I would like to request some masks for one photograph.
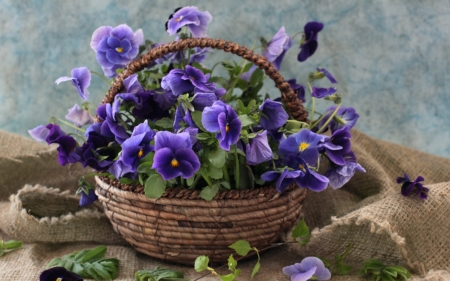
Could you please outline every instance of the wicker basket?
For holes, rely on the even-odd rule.
[[[227,247],[240,239],[245,239],[253,246],[261,249],[278,240],[282,232],[294,224],[300,215],[302,203],[306,195],[306,189],[292,186],[281,195],[272,186],[250,190],[240,190],[220,191],[211,202],[206,201],[199,196],[199,191],[187,189],[170,188],[158,199],[147,198],[144,194],[123,190],[119,182],[97,177],[96,193],[105,208],[105,212],[115,230],[138,251],[163,260],[187,264],[193,264],[198,255],[208,255],[211,262],[217,263],[226,262],[230,254],[235,251]],[[169,53],[196,47],[210,47],[238,55],[260,67],[275,83],[276,87],[280,90],[283,101],[289,110],[291,115],[298,120],[306,121],[307,113],[297,95],[270,62],[264,57],[234,43],[216,39],[204,38],[193,38],[180,40],[154,48],[130,63],[116,79],[102,103],[112,103],[116,94],[122,89],[124,79],[148,66],[155,60]]]

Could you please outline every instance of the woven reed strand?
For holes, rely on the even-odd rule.
[[[253,63],[263,70],[275,83],[275,86],[280,90],[283,102],[287,107],[292,117],[300,121],[306,121],[309,113],[304,109],[302,101],[298,99],[297,94],[284,79],[271,63],[263,56],[257,54],[245,47],[232,42],[219,39],[203,38],[189,38],[183,39],[162,45],[150,50],[133,61],[116,77],[109,91],[104,98],[102,103],[112,103],[116,94],[122,89],[124,79],[148,66],[157,59],[167,54],[197,47],[205,48],[208,47],[221,50],[235,54]]]

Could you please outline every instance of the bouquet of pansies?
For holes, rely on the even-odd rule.
[[[146,195],[151,198],[159,198],[168,186],[200,190],[200,197],[211,201],[219,190],[252,189],[272,185],[281,194],[292,184],[318,192],[329,187],[340,188],[358,171],[363,171],[351,149],[351,130],[359,116],[354,109],[341,105],[341,98],[335,87],[321,87],[321,85],[336,84],[336,79],[325,68],[318,68],[308,76],[305,86],[297,83],[296,79],[287,80],[301,101],[310,100],[309,119],[305,115],[301,121],[292,118],[281,101],[259,93],[266,75],[254,63],[246,62],[223,61],[211,67],[205,62],[210,49],[198,47],[168,54],[122,81],[124,86],[111,103],[101,104],[94,112],[88,103],[73,106],[65,117],[68,121],[54,118],[52,123],[28,131],[35,139],[58,145],[58,160],[61,165],[80,163],[95,170],[95,174],[114,179],[126,184],[143,186]],[[94,31],[90,44],[104,73],[103,77],[110,86],[114,78],[123,71],[128,64],[145,52],[162,44],[144,41],[142,29],[135,32],[128,26],[124,24],[115,27],[103,26]],[[174,41],[206,37],[206,29],[212,18],[209,12],[202,12],[193,6],[176,9],[165,24],[168,35],[176,35]],[[278,70],[287,51],[292,47],[295,37],[290,37],[282,26],[271,40],[261,39],[261,54]],[[323,28],[323,23],[310,22],[305,25],[299,44],[298,61],[303,62],[315,53],[318,46],[318,34]],[[99,74],[83,67],[73,69],[70,77],[57,78],[56,83],[71,81],[84,101],[88,99],[91,74]],[[85,206],[97,199],[93,186],[82,177],[80,181],[81,205]],[[329,100],[333,103],[322,115],[314,111],[315,99]],[[217,76],[217,67],[222,67],[225,75]],[[319,173],[320,165],[327,165],[324,175]],[[66,124],[67,130],[63,131],[58,124]]]

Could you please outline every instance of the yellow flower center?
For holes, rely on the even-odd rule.
[[[230,131],[229,130],[229,126],[227,124],[225,130],[226,128],[226,132]]]
[[[178,17],[180,18],[175,19],[175,22],[180,22],[183,18],[183,16]]]
[[[299,146],[299,148],[298,146],[300,152],[302,152],[310,146],[311,145],[305,142],[302,142]]]
[[[118,53],[122,53],[123,52],[123,48],[122,47],[118,47],[115,49]]]
[[[62,281],[62,278],[58,277],[55,281]]]
[[[174,168],[178,167],[179,166],[179,162],[175,159],[174,158],[171,162],[171,167]]]
[[[143,156],[144,152],[143,153],[143,149],[140,149],[138,153],[138,156],[139,158]]]
[[[299,169],[303,171],[305,170],[305,167],[301,164],[299,164]]]

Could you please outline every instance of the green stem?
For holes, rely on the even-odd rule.
[[[195,189],[195,187],[200,179],[202,178],[201,176],[197,175],[195,179],[194,180],[194,181],[191,186],[190,189]]]
[[[180,176],[180,185],[183,187],[185,187],[185,183],[184,179]]]
[[[59,118],[56,118],[57,120],[63,124],[64,124],[68,126],[84,133],[85,133],[85,130],[82,129],[69,123],[70,122],[67,122]]]
[[[211,180],[209,176],[206,174],[203,173],[201,174],[202,176],[208,184],[209,187],[213,187],[211,186],[213,185]]]
[[[322,126],[317,132],[317,134],[320,134],[327,126],[334,117],[339,109],[341,105],[342,104],[338,104],[338,105],[329,118]]]
[[[229,174],[227,168],[225,164],[222,168],[223,174],[225,181],[230,182]]]
[[[303,34],[304,32],[305,31],[300,31],[296,33],[292,36],[291,40],[293,41],[296,36],[300,34]]]
[[[111,86],[111,82],[106,79],[106,77],[97,72],[90,70],[91,73],[96,75],[100,77],[104,81],[109,85],[107,86]]]
[[[221,61],[216,63],[215,63],[211,69],[211,76],[212,78],[212,74],[216,66],[222,63]]]
[[[311,124],[314,116],[315,108],[315,101],[314,97],[311,98],[312,103],[311,112],[310,121],[309,125],[311,129]],[[312,88],[309,82],[308,81],[308,86],[311,93],[312,93]]]
[[[240,180],[239,165],[239,160],[237,152],[237,145],[235,145],[235,181],[236,189],[239,190],[240,184],[239,185]]]
[[[314,122],[310,127],[310,129],[311,129],[318,125],[327,115],[325,113],[324,115],[320,115],[322,116]],[[332,111],[328,111],[326,112],[330,112]]]

